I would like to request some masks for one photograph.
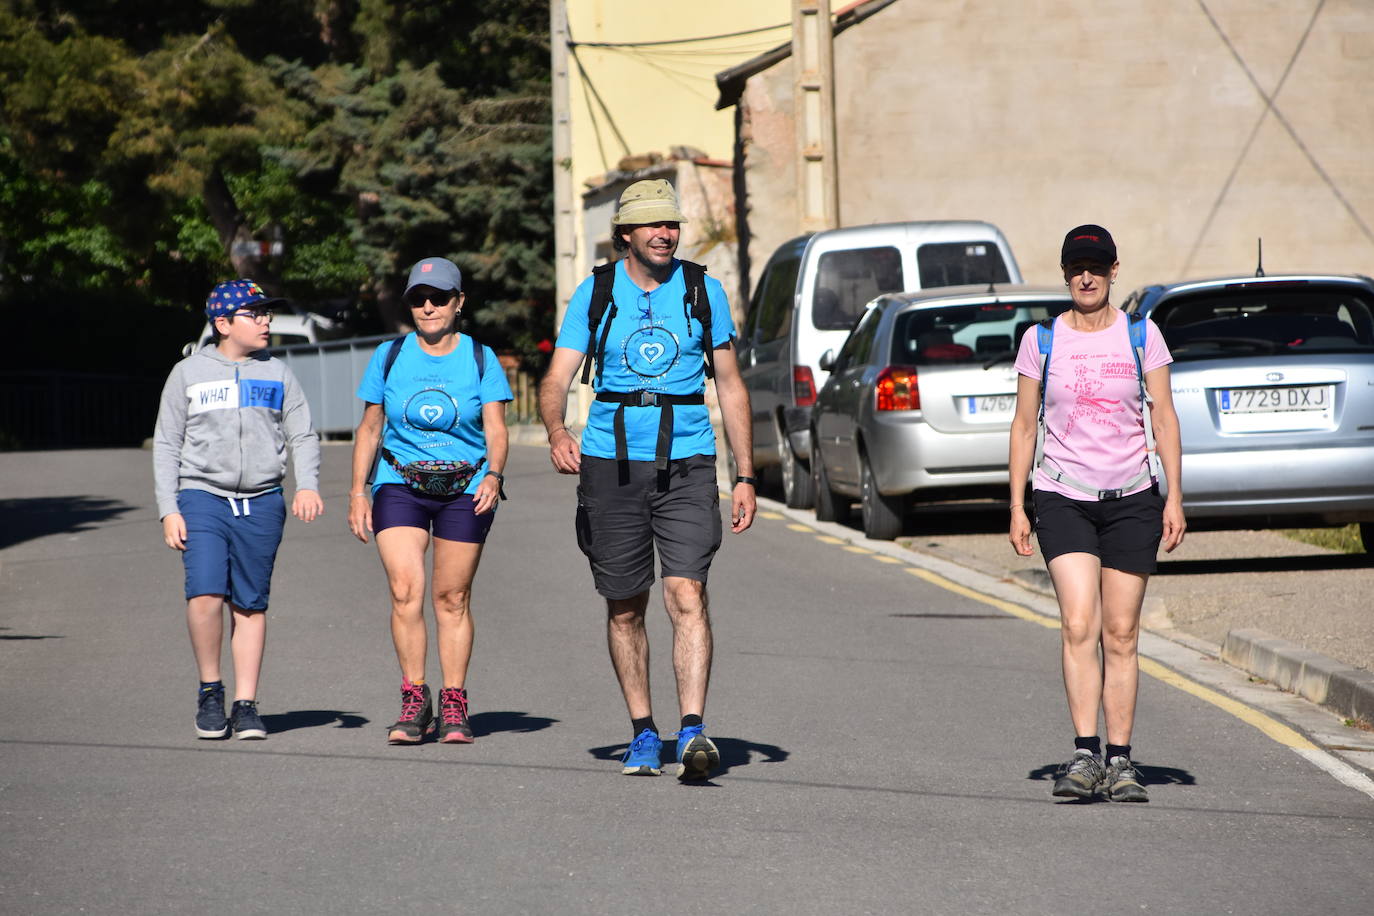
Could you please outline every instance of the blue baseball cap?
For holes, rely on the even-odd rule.
[[[458,267],[446,258],[432,257],[419,261],[411,268],[405,292],[406,295],[417,286],[428,286],[438,290],[462,291],[462,276]]]
[[[268,297],[255,281],[248,279],[238,279],[222,282],[216,285],[207,298],[205,308],[207,319],[211,321],[219,317],[230,317],[239,309],[247,307],[265,308],[285,301],[281,298]]]

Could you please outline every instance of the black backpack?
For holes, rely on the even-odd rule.
[[[606,339],[617,312],[612,293],[614,281],[616,261],[593,267],[593,286],[588,316],[589,335],[581,380],[583,384],[591,384],[592,362],[603,364]],[[706,364],[705,373],[707,378],[714,378],[713,350],[711,344],[712,313],[705,282],[706,266],[694,262],[680,260],[686,292],[684,296],[684,314],[688,321],[689,333],[691,319],[695,319],[702,325],[702,347]],[[598,340],[597,331],[609,305],[610,314]]]

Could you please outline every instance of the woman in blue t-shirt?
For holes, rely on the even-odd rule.
[[[443,743],[472,743],[465,681],[474,636],[469,602],[471,586],[502,490],[508,445],[504,405],[513,395],[492,350],[456,330],[464,299],[459,268],[444,258],[425,258],[411,269],[405,295],[416,332],[377,347],[357,391],[366,406],[355,436],[349,506],[349,528],[364,544],[373,531],[392,594],[391,630],[403,677],[401,714],[387,734],[390,744],[417,744],[434,735]],[[434,547],[432,593],[443,682],[436,719],[426,678],[427,630],[423,615],[426,549],[432,534]]]

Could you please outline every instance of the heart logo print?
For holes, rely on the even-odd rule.
[[[419,415],[428,423],[432,426],[439,418],[443,412],[441,407],[434,405],[426,405],[419,408]]]
[[[645,342],[640,345],[638,349],[640,354],[648,363],[652,364],[665,353],[665,347],[662,343],[656,342]]]

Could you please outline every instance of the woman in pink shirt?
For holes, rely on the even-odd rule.
[[[1030,556],[1032,527],[1053,582],[1061,611],[1064,678],[1076,749],[1053,786],[1054,796],[1143,802],[1149,799],[1130,757],[1139,668],[1137,650],[1141,607],[1149,575],[1155,571],[1158,547],[1171,551],[1184,539],[1179,426],[1172,402],[1168,366],[1172,359],[1157,327],[1147,319],[1132,319],[1110,303],[1111,288],[1119,268],[1115,242],[1103,227],[1084,224],[1067,233],[1061,251],[1061,265],[1074,305],[1052,322],[1049,335],[1034,326],[1022,337],[1016,365],[1019,374],[1017,405],[1010,438],[1010,542],[1019,555]],[[1043,455],[1037,455],[1042,369],[1045,374]],[[1098,733],[1099,707],[1105,720],[1107,744],[1103,754]],[[1032,471],[1033,521],[1026,508],[1026,483]],[[1132,346],[1132,328],[1145,338],[1138,354]],[[1042,336],[1052,344],[1044,362]]]

